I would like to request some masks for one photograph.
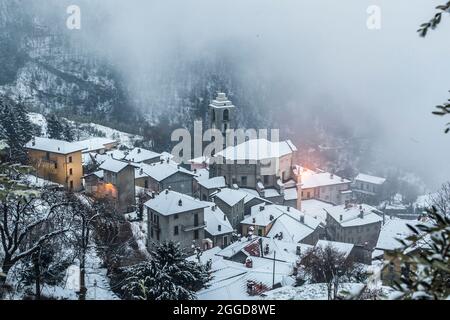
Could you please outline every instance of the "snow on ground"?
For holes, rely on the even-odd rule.
[[[112,291],[110,287],[106,269],[101,267],[101,260],[96,253],[95,248],[90,248],[87,255],[86,268],[86,281],[87,293],[86,300],[117,300],[119,299]],[[43,295],[55,297],[59,299],[66,299],[75,300],[79,298],[76,293],[79,289],[79,268],[77,265],[73,265],[68,268],[66,277],[64,283],[60,286],[46,286],[43,290]]]
[[[96,137],[91,132],[102,132],[105,136],[107,138],[116,140],[120,142],[120,144],[124,145],[130,148],[132,148],[134,144],[134,141],[143,139],[143,137],[123,132],[112,128],[97,124],[93,123],[83,123],[78,126],[83,132],[79,139],[86,139]],[[29,118],[32,123],[41,127],[41,135],[47,136],[47,122],[43,114],[36,113],[29,113]],[[68,122],[73,124],[76,122],[70,121]]]
[[[63,186],[58,184],[41,178],[33,175],[32,174],[28,174],[23,177],[23,183],[31,187],[42,188],[48,186]]]
[[[318,283],[316,284],[309,284],[297,287],[287,286],[264,293],[263,300],[327,300],[327,287],[325,283]],[[343,295],[345,291],[351,293],[362,289],[363,284],[359,283],[345,283],[341,285],[339,291],[339,295]]]

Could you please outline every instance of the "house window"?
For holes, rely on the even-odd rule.
[[[223,238],[223,247],[227,247],[228,245],[228,238],[229,237],[225,236]]]
[[[194,216],[194,226],[198,226],[199,224],[198,214],[196,213]]]
[[[311,197],[311,196],[310,192],[307,192],[307,198],[310,199]]]
[[[225,109],[223,113],[223,120],[225,121],[229,121],[229,110],[227,109]]]
[[[150,237],[153,238],[154,234],[153,228],[149,229],[151,230],[150,233]]]
[[[57,169],[58,168],[58,164],[56,163],[54,163],[54,168]]]
[[[73,175],[73,170],[71,167],[69,170],[69,175]]]
[[[194,240],[198,240],[199,238],[199,231],[198,230],[194,230]]]
[[[174,219],[178,219],[179,218],[178,214],[175,214],[174,217]]]
[[[212,122],[215,122],[216,119],[215,110],[212,110]]]
[[[247,186],[247,176],[242,176],[241,179],[241,183],[243,186]]]
[[[265,175],[266,176],[263,176],[264,185],[267,185],[269,182],[269,176]]]
[[[72,156],[69,156],[69,163],[72,163],[73,161],[73,160]]]
[[[174,226],[174,234],[176,237],[179,233],[179,227],[178,226]]]
[[[74,186],[73,181],[70,181],[70,189],[72,190]]]

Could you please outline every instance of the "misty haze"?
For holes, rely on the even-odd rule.
[[[420,279],[415,253],[434,253],[421,242],[435,222],[447,244],[450,203],[450,134],[444,133],[449,123],[450,57],[450,21],[445,0],[227,0],[34,0],[0,0],[0,206],[6,214],[0,231],[0,300],[42,299],[125,300],[262,300],[446,298],[445,280],[420,291],[404,279]],[[201,121],[201,133],[209,129],[221,139],[214,146],[185,140],[190,150],[181,152],[177,131],[194,136],[195,121]],[[227,129],[279,129],[279,141],[259,136],[225,143]],[[448,245],[447,252],[439,251],[448,268]],[[329,269],[318,275],[317,268],[329,264]],[[193,314],[179,307],[173,314]],[[19,240],[10,237],[9,230],[16,230]],[[410,230],[421,230],[413,240]],[[421,37],[418,28],[427,28]],[[164,264],[175,266],[165,271]]]

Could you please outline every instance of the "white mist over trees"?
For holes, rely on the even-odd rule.
[[[150,1],[139,0],[129,1],[77,1],[81,9],[82,30],[65,29],[66,8],[72,1],[33,1],[33,9],[43,19],[54,16],[66,33],[80,45],[73,50],[87,51],[109,61],[125,80],[125,90],[128,101],[151,121],[157,121],[164,112],[183,123],[191,121],[189,106],[197,106],[200,111],[204,103],[195,99],[220,89],[226,91],[240,109],[240,119],[243,124],[286,128],[287,133],[300,143],[314,141],[317,127],[325,128],[332,135],[347,136],[354,140],[365,139],[375,147],[370,157],[377,157],[381,163],[393,164],[418,173],[431,185],[436,186],[447,180],[450,174],[446,159],[450,151],[437,147],[449,140],[442,132],[444,121],[431,115],[432,107],[447,98],[449,66],[446,62],[450,49],[446,42],[450,28],[445,20],[439,33],[431,34],[425,41],[416,34],[417,27],[434,13],[434,8],[440,1],[388,1],[350,0],[343,3],[331,0],[305,1],[246,0]],[[375,4],[381,8],[381,30],[369,30],[366,25],[368,7]],[[433,154],[436,170],[422,164],[429,162],[429,154]]]

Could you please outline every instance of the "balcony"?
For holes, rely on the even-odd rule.
[[[206,227],[206,223],[202,223],[202,224],[186,226],[182,226],[182,230],[185,232],[188,232],[196,230],[205,228]]]

